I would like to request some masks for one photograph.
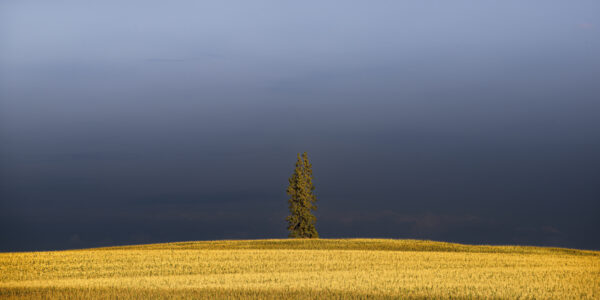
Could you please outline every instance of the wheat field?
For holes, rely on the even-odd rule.
[[[237,298],[272,299],[426,299],[430,298],[443,299],[600,299],[600,252],[557,248],[509,246],[476,246],[417,240],[345,239],[287,240],[255,240],[188,242],[46,252],[0,253],[0,298],[5,299],[137,299],[160,298],[226,299]]]

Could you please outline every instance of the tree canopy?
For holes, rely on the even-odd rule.
[[[305,151],[302,155],[298,154],[293,174],[289,179],[289,185],[287,189],[287,193],[290,197],[288,201],[290,214],[286,219],[288,223],[289,238],[319,238],[318,233],[315,227],[316,217],[311,213],[317,209],[316,203],[317,199],[314,193],[314,189],[312,171],[312,166],[308,159],[307,153]]]

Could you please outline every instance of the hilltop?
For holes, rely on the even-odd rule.
[[[195,241],[149,244],[95,248],[98,249],[111,250],[126,249],[149,250],[226,250],[252,249],[273,250],[354,250],[377,251],[418,251],[488,253],[547,254],[600,255],[600,251],[584,250],[566,248],[507,245],[471,245],[425,240],[403,239],[264,239],[260,240],[226,240],[204,241]]]

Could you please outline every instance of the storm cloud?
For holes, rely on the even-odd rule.
[[[435,3],[422,1],[300,1],[184,1],[173,3],[146,1],[103,1],[94,3],[73,1],[3,1],[0,5],[0,251],[58,249],[137,243],[211,239],[284,238],[287,209],[286,187],[297,153],[307,151],[313,165],[319,207],[317,229],[324,238],[353,237],[417,238],[481,244],[529,244],[600,249],[600,58],[600,4],[595,1],[456,1]]]

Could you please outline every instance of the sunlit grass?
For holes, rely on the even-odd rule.
[[[0,298],[258,298],[432,298],[477,298],[600,299],[600,252],[555,248],[506,246],[474,246],[427,241],[370,239],[332,240],[268,240],[189,242],[50,252],[0,253]]]

